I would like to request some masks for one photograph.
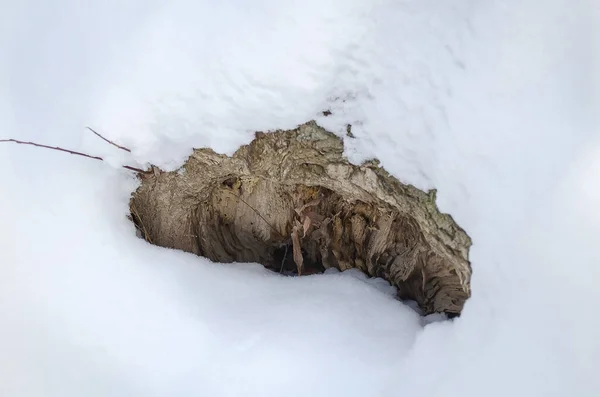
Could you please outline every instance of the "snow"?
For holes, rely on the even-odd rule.
[[[0,6],[0,135],[73,148],[106,157],[109,164],[11,144],[0,144],[0,396],[322,396],[459,395],[597,396],[600,392],[600,354],[597,281],[600,277],[600,139],[595,109],[600,105],[597,61],[600,14],[591,2],[537,1],[332,0],[324,1],[115,1],[98,2],[26,0]],[[136,180],[118,164],[159,166],[176,170],[193,147],[206,146],[227,154],[253,139],[253,131],[293,127],[312,118],[344,137],[349,158],[356,162],[376,156],[393,175],[420,188],[438,188],[438,204],[472,236],[473,293],[460,319],[420,318],[409,306],[392,299],[390,287],[350,272],[295,278],[278,276],[255,264],[224,265],[145,244],[125,217]],[[84,130],[87,124],[133,151],[132,155],[119,151]],[[345,137],[346,124],[351,124],[355,139]]]

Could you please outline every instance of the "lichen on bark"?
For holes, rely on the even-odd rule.
[[[343,157],[343,140],[318,126],[315,122],[309,122],[293,130],[258,133],[250,144],[243,146],[230,157],[216,153],[210,149],[196,149],[179,171],[141,175],[142,183],[132,197],[131,208],[134,219],[149,241],[160,246],[178,249],[204,256],[216,262],[258,262],[274,270],[280,269],[282,247],[289,247],[289,254],[300,271],[311,272],[311,267],[347,269],[356,268],[371,276],[383,277],[398,288],[399,298],[416,300],[425,313],[440,312],[458,314],[469,296],[471,269],[468,257],[471,240],[449,215],[440,213],[435,204],[435,191],[425,192],[397,180],[375,162],[353,165]]]

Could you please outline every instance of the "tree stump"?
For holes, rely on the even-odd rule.
[[[220,155],[209,149],[196,149],[179,171],[141,174],[141,184],[131,199],[131,211],[134,220],[146,239],[156,245],[190,252],[218,262],[258,262],[275,271],[291,262],[299,275],[333,267],[343,270],[356,268],[371,276],[382,277],[398,288],[399,298],[416,300],[425,314],[436,312],[459,314],[470,293],[471,268],[468,257],[471,240],[449,215],[440,213],[435,204],[435,190],[425,192],[400,182],[373,161],[358,166],[351,164],[343,157],[343,140],[310,121],[294,130],[258,133],[251,143],[242,147],[232,156]]]

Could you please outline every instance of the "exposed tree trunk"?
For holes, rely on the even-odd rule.
[[[400,297],[416,300],[425,313],[440,312],[459,313],[470,294],[471,269],[468,257],[471,240],[449,215],[440,213],[435,204],[435,191],[425,192],[399,182],[374,162],[355,167],[343,157],[343,141],[310,121],[295,130],[256,134],[256,139],[250,144],[242,147],[231,157],[220,155],[209,149],[196,149],[180,171],[142,175],[142,182],[131,201],[132,214],[149,241],[157,245],[184,250],[220,262],[258,262],[278,271],[283,262],[277,253],[284,247],[289,246],[298,269],[310,273],[310,264],[341,269],[357,268],[371,276],[383,277],[398,287]]]

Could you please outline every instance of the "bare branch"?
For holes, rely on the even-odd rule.
[[[11,142],[19,144],[35,146],[36,147],[45,148],[59,151],[88,158],[103,161],[105,160],[102,157],[94,156],[79,152],[66,149],[59,147],[54,147],[46,145],[30,142],[22,141],[14,139],[0,139],[0,143],[3,142]],[[141,173],[145,173],[146,175],[150,171],[143,170],[135,167],[124,165],[122,167],[129,170]]]
[[[145,170],[138,168],[126,165],[122,165],[122,169],[123,168],[136,172],[146,174],[150,174],[151,172],[152,171]]]
[[[60,151],[75,155],[83,156],[89,158],[98,160],[103,161],[103,158],[96,156],[92,156],[87,154],[66,149],[58,147],[54,147],[36,143],[32,142],[27,142],[14,139],[2,139],[0,142],[12,142],[20,144],[30,145]]]
[[[128,148],[117,144],[112,141],[111,141],[103,136],[99,133],[90,127],[88,125],[87,129],[106,142],[120,149],[128,152],[131,153],[131,150]]]

